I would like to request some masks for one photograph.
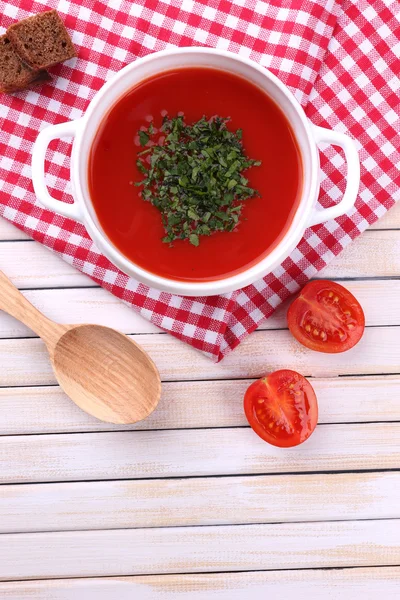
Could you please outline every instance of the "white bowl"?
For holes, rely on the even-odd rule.
[[[314,126],[306,117],[301,107],[293,95],[283,83],[267,70],[253,62],[226,51],[192,47],[162,51],[138,60],[124,68],[110,79],[95,96],[83,117],[78,120],[48,127],[41,131],[34,145],[32,160],[32,174],[34,189],[38,199],[46,208],[84,224],[89,234],[101,252],[115,265],[128,275],[152,287],[176,294],[191,296],[205,296],[226,293],[243,287],[261,278],[270,272],[284,260],[298,244],[308,226],[322,223],[346,213],[353,207],[357,196],[360,179],[360,167],[358,154],[354,142],[345,134]],[[234,73],[247,79],[265,91],[279,106],[290,123],[301,153],[303,172],[302,192],[297,211],[285,235],[270,253],[253,266],[233,276],[205,282],[187,282],[164,278],[140,267],[123,255],[107,237],[101,227],[92,204],[88,187],[88,160],[92,142],[102,120],[119,98],[139,82],[163,71],[188,66],[212,67]],[[324,209],[317,206],[320,176],[319,155],[317,145],[323,141],[343,148],[347,163],[347,182],[343,197],[337,205]],[[71,160],[71,178],[74,200],[74,204],[67,204],[56,200],[49,195],[45,182],[44,164],[46,151],[51,140],[70,136],[74,137]]]

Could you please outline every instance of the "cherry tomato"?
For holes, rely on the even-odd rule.
[[[247,420],[254,431],[264,440],[275,446],[284,447],[290,447],[298,445],[308,439],[316,427],[318,419],[318,408],[316,395],[310,383],[300,374],[291,370],[279,370],[252,383],[246,391],[244,401],[244,408]]]
[[[321,280],[308,283],[290,306],[287,315],[289,328],[294,337],[303,345],[313,350],[328,353],[339,353],[348,350],[357,344],[363,335],[365,324],[365,318],[362,307],[354,296],[344,287],[334,282]]]

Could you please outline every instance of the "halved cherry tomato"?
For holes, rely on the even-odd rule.
[[[246,391],[244,401],[244,408],[247,419],[253,430],[264,440],[275,446],[284,447],[290,447],[298,445],[308,439],[316,427],[318,419],[318,408],[316,395],[310,383],[300,374],[291,370],[279,370],[254,382]]]
[[[328,353],[339,353],[348,350],[357,344],[363,335],[365,324],[365,318],[363,310],[356,298],[344,287],[332,281],[319,280],[308,283],[291,305],[287,315],[289,328],[294,337],[303,345],[313,350]]]

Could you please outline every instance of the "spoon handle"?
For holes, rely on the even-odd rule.
[[[57,324],[47,318],[31,304],[11,282],[1,270],[0,272],[0,309],[6,312],[26,325],[31,329],[45,341],[47,345],[55,344],[61,334],[65,332],[68,327]]]

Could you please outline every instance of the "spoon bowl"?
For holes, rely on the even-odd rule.
[[[132,423],[146,418],[157,406],[161,391],[161,385],[157,369],[146,353],[131,339],[115,330],[103,326],[86,324],[76,326],[66,331],[59,339],[55,347],[52,361],[55,374],[60,385],[68,396],[82,409],[101,420],[114,423]]]
[[[155,365],[146,352],[130,338],[115,330],[104,326],[87,324],[77,325],[62,325],[51,321],[30,304],[0,270],[0,308],[21,321],[38,334],[46,344],[57,380],[64,391],[81,409],[103,421],[119,424],[135,423],[147,417],[157,406],[161,393],[161,384],[159,374]]]

